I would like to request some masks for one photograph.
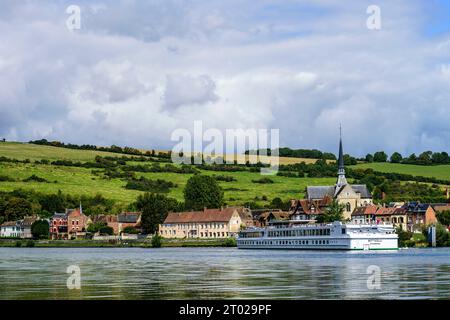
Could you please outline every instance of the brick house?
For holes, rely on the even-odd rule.
[[[239,208],[231,207],[226,208],[214,209],[205,209],[201,211],[193,211],[173,213],[173,212],[168,214],[163,224],[159,225],[159,234],[164,237],[171,238],[200,238],[204,239],[211,238],[225,238],[233,235],[239,232],[241,227],[245,226],[239,213]]]
[[[403,207],[406,211],[407,219],[407,230],[413,232],[420,231],[422,226],[432,224],[437,222],[436,213],[431,204],[424,204],[417,202],[409,202]]]
[[[86,233],[87,226],[92,222],[90,218],[84,214],[83,215],[81,205],[79,209],[70,209],[66,210],[67,217],[68,239],[76,238],[85,237]]]
[[[115,219],[110,219],[110,222],[107,222],[108,226],[112,227],[114,231],[114,234],[119,235],[123,232],[125,228],[130,227],[136,228],[140,228],[141,219],[142,213],[140,212],[123,212],[119,214],[118,214]]]
[[[52,240],[57,239],[68,239],[68,218],[66,213],[54,213],[54,214],[50,220],[50,236]]]

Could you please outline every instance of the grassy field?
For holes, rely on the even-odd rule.
[[[0,156],[22,160],[26,159],[35,160],[47,159],[50,160],[66,159],[74,161],[89,161],[94,160],[97,155],[106,156],[123,156],[120,154],[107,152],[83,150],[72,149],[24,143],[16,142],[7,142],[5,143],[0,143]],[[279,157],[279,164],[291,164],[303,162],[308,163],[314,163],[317,159],[284,157]],[[244,163],[249,159],[249,155],[236,155],[234,159],[232,155],[225,155],[225,159],[229,158]],[[264,163],[268,163],[273,162],[272,158],[267,156],[261,156],[257,159]],[[144,152],[148,150],[140,150]]]
[[[433,177],[441,179],[450,180],[450,165],[425,166],[404,164],[384,163],[365,163],[363,164],[359,164],[355,166],[351,166],[351,168],[370,168],[376,171],[384,172],[389,173],[395,173],[408,174],[416,176]]]
[[[97,155],[106,156],[121,156],[116,153],[103,152],[97,151],[81,150],[62,148],[24,143],[14,142],[0,142],[0,156],[22,160],[26,159],[35,160],[47,159],[52,161],[55,160],[61,160],[65,159],[75,161],[93,161]]]
[[[0,176],[8,176],[16,181],[0,181],[0,191],[10,191],[21,188],[46,193],[57,193],[60,189],[63,193],[85,195],[94,195],[98,193],[121,204],[126,205],[134,201],[141,191],[124,189],[126,182],[120,179],[104,179],[92,173],[92,169],[83,168],[46,165],[31,163],[27,164],[21,163],[17,164],[0,162]],[[303,197],[306,185],[331,185],[335,183],[335,178],[293,178],[274,176],[269,177],[275,182],[271,184],[260,184],[251,182],[262,177],[259,173],[247,172],[225,172],[203,171],[202,174],[213,175],[225,175],[234,177],[237,181],[229,182],[218,182],[224,190],[226,203],[230,205],[242,204],[249,201],[256,201],[261,204],[266,204],[275,197],[279,197],[285,200]],[[74,161],[91,161],[98,155],[104,156],[108,155],[119,156],[119,154],[95,151],[76,150],[20,143],[0,143],[0,156],[23,160],[24,159],[37,160],[46,159],[50,160],[67,159]],[[353,168],[372,168],[377,171],[388,172],[396,172],[422,176],[427,176],[450,180],[450,166],[420,166],[384,163],[371,163],[369,164],[358,164]],[[163,173],[136,173],[137,177],[141,175],[151,179],[162,179],[176,183],[177,187],[170,190],[168,195],[179,200],[183,200],[183,189],[191,174]],[[50,182],[21,182],[33,174],[45,179]],[[268,200],[260,200],[265,196]]]
[[[60,189],[63,193],[93,195],[99,193],[122,204],[127,204],[135,200],[142,191],[129,190],[122,188],[126,183],[120,179],[113,179],[107,180],[93,174],[91,169],[83,168],[46,165],[30,163],[26,164],[0,163],[0,175],[12,178],[17,181],[9,182],[0,182],[0,191],[11,191],[19,188],[47,193],[57,193]],[[238,181],[228,182],[218,182],[224,189],[226,203],[230,205],[239,204],[257,199],[260,203],[266,203],[276,197],[287,199],[303,197],[306,185],[329,185],[335,182],[335,178],[292,178],[272,176],[273,184],[258,184],[251,181],[262,178],[259,173],[247,172],[225,172],[203,171],[202,174],[213,175],[212,174],[233,176]],[[33,160],[49,159],[47,160],[68,159],[75,161],[91,161],[98,155],[104,156],[109,155],[118,156],[118,154],[104,152],[77,150],[20,143],[0,143],[0,156],[22,160],[27,159]],[[183,200],[183,190],[187,181],[192,175],[188,174],[166,173],[136,173],[137,177],[141,175],[151,179],[163,179],[176,183],[177,187],[171,190],[168,195],[179,200]],[[46,179],[50,183],[34,182],[21,182],[33,174]],[[264,196],[268,197],[268,201],[258,200]]]

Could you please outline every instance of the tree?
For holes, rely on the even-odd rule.
[[[135,206],[138,210],[142,211],[141,224],[144,233],[148,234],[155,233],[158,229],[159,224],[163,223],[169,211],[178,211],[181,206],[176,200],[161,194],[147,193],[139,195],[136,201]]]
[[[413,233],[405,230],[404,230],[400,227],[396,228],[396,230],[398,237],[398,243],[399,247],[405,247],[408,241],[412,238]]]
[[[23,198],[13,197],[11,198],[10,198],[6,205],[6,208],[4,213],[6,217],[7,220],[11,220],[12,221],[20,219],[27,215],[31,215],[33,212],[32,206],[31,202]]]
[[[160,248],[162,245],[162,237],[157,233],[155,233],[152,238],[151,242],[151,246],[154,248]]]
[[[40,202],[41,205],[43,210],[45,210],[49,212],[60,212],[64,211],[65,207],[64,203],[65,201],[64,197],[61,192],[60,190],[58,193],[59,194],[55,194],[43,195],[39,202]]]
[[[373,161],[376,162],[386,162],[388,157],[386,153],[383,151],[379,151],[374,153],[374,157]]]
[[[33,236],[33,238],[38,239],[48,239],[49,235],[49,223],[45,220],[36,220],[31,226],[31,232]]]
[[[201,210],[205,207],[212,208],[216,208],[221,207],[224,203],[224,194],[222,189],[214,178],[209,176],[197,174],[191,177],[187,182],[184,192],[185,205],[186,209]]]
[[[325,223],[330,222],[339,221],[343,220],[343,214],[345,207],[344,205],[339,203],[335,198],[329,206],[328,206],[323,214],[318,215],[317,220],[318,223]]]
[[[128,234],[138,234],[139,232],[139,230],[132,226],[128,226],[123,229],[123,233]]]
[[[96,233],[103,227],[107,225],[105,222],[96,222],[98,223],[93,223],[89,224],[86,231],[90,233]]]
[[[357,162],[356,158],[353,157],[348,154],[345,154],[344,157],[344,164],[347,165],[356,165],[357,163]]]
[[[284,206],[282,199],[278,197],[277,197],[273,199],[272,198],[271,205],[270,203],[272,209],[273,208],[282,209]]]
[[[114,229],[112,227],[105,225],[103,226],[101,226],[98,231],[99,231],[100,234],[113,235],[114,233]]]
[[[443,211],[437,212],[436,217],[441,224],[446,226],[450,226],[450,210],[445,210]]]
[[[366,155],[365,160],[366,162],[371,163],[372,163],[374,158],[372,154],[370,154],[370,153]]]
[[[430,164],[432,163],[431,156],[432,158],[432,153],[431,151],[427,151],[422,153],[421,153],[417,159],[417,161],[421,164]]]
[[[396,152],[395,152],[391,155],[390,160],[390,162],[393,163],[400,163],[403,159],[402,155],[400,153]]]

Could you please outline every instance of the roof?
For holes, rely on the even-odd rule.
[[[272,215],[275,221],[276,220],[285,220],[289,218],[290,217],[290,213],[289,212],[285,212],[275,211],[276,212],[272,212],[267,216],[270,217]]]
[[[237,208],[231,207],[230,208],[216,209],[205,209],[202,211],[198,211],[180,212],[176,213],[172,212],[168,214],[163,224],[185,223],[189,223],[198,222],[200,223],[205,222],[229,222],[234,212],[237,212]]]
[[[292,214],[297,214],[301,213],[308,214],[319,214],[323,212],[324,210],[323,209],[327,207],[332,201],[331,197],[327,195],[323,198],[319,200],[310,200],[306,199],[298,200],[291,200],[291,206],[290,210]]]
[[[377,211],[375,215],[391,215],[395,212],[397,208],[389,207],[380,207]]]
[[[139,212],[124,212],[120,214],[118,214],[117,219],[118,222],[121,223],[137,223],[141,215],[141,213]]]
[[[352,216],[357,215],[362,215],[369,214],[374,215],[377,211],[379,208],[378,206],[374,205],[370,205],[366,206],[356,207],[352,214]]]
[[[404,208],[410,213],[424,213],[430,206],[430,204],[426,204],[417,202],[409,202],[402,208]]]
[[[335,191],[336,186],[307,186],[307,193],[308,199],[321,199],[325,197],[326,196],[332,197],[333,198],[335,194],[336,189]],[[372,196],[366,185],[360,185],[350,184],[350,185],[355,192],[361,194],[361,198],[372,198]],[[343,188],[344,186],[340,187]]]
[[[31,226],[34,222],[38,220],[38,217],[34,216],[27,216],[26,218],[25,216],[21,223],[23,227],[31,227]]]
[[[65,213],[54,213],[54,216],[53,214],[52,219],[67,219],[67,214]]]
[[[395,214],[403,214],[407,211],[403,208],[387,207],[383,207],[375,205],[367,205],[369,206],[364,206],[358,207],[353,211],[352,216],[364,215],[368,215],[383,216]]]
[[[307,193],[308,199],[321,199],[327,196],[333,197],[334,196],[335,186],[307,186]]]
[[[17,226],[17,222],[15,221],[6,221],[8,222],[4,222],[1,226],[2,227],[11,227],[15,226],[13,227]]]
[[[446,204],[432,205],[433,209],[437,212],[446,211],[446,210],[450,210],[450,203],[448,204]]]

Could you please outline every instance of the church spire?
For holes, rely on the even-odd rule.
[[[337,187],[340,187],[347,184],[347,181],[345,175],[344,158],[343,154],[342,139],[342,129],[340,125],[340,137],[339,148],[338,167],[338,172]]]

